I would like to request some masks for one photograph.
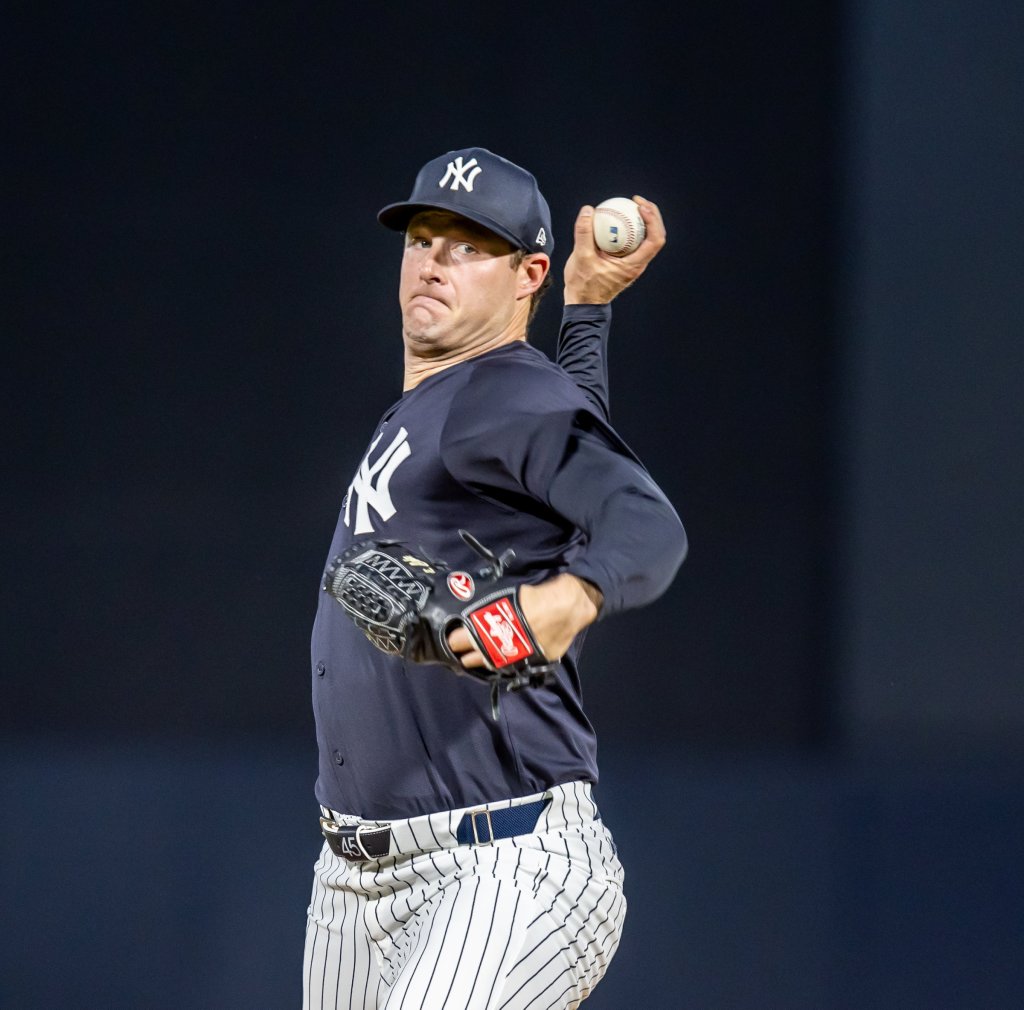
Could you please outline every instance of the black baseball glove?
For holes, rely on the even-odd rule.
[[[492,715],[497,718],[499,692],[543,685],[552,675],[557,664],[546,659],[519,606],[520,581],[503,575],[515,553],[510,550],[498,557],[463,529],[459,535],[486,563],[474,571],[452,570],[446,563],[428,558],[398,541],[363,541],[355,543],[334,559],[325,572],[322,588],[338,601],[355,624],[379,650],[419,663],[436,663],[479,680],[491,687]],[[463,625],[487,663],[487,668],[466,669],[448,645],[447,636],[459,624]]]

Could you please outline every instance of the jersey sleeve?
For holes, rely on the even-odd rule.
[[[581,394],[549,396],[522,375],[504,378],[519,397],[497,401],[486,378],[466,385],[453,400],[440,449],[448,472],[473,492],[496,501],[514,503],[527,496],[582,532],[582,542],[567,571],[595,584],[605,597],[600,616],[648,604],[665,591],[685,557],[687,546],[684,528],[668,499],[619,436],[589,405],[584,406]]]
[[[565,306],[556,351],[556,360],[582,391],[599,415],[606,421],[610,420],[608,360],[608,347],[612,314],[611,304],[578,304]]]
[[[567,571],[596,585],[605,597],[600,616],[644,605],[658,598],[667,589],[686,556],[688,545],[685,530],[673,506],[639,461],[618,449],[605,428],[583,415],[577,417],[571,429],[563,458],[546,491],[546,501],[560,514],[572,520],[586,535],[586,543]]]

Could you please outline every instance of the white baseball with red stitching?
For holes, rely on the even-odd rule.
[[[631,199],[623,197],[615,197],[604,201],[595,208],[593,223],[595,242],[600,249],[613,255],[626,255],[634,251],[641,243],[645,236],[645,226],[640,214],[638,205]]]

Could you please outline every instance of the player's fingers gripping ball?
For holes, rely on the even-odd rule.
[[[556,666],[545,657],[523,614],[518,598],[521,581],[503,576],[514,552],[508,551],[498,557],[461,529],[462,539],[487,562],[471,571],[453,570],[443,562],[433,560],[397,541],[358,541],[334,559],[325,572],[322,585],[377,649],[420,663],[436,663],[483,681],[492,688],[492,713],[496,718],[498,691],[543,685]],[[484,668],[466,669],[447,643],[448,634],[461,623],[488,665]]]
[[[631,199],[623,197],[616,197],[604,201],[596,206],[593,217],[593,227],[595,243],[602,250],[616,256],[624,256],[636,250],[644,240],[646,233],[646,228],[637,203]]]

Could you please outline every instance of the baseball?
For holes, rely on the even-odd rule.
[[[596,206],[593,221],[595,243],[600,249],[613,255],[622,256],[633,252],[642,242],[646,233],[645,225],[639,211],[639,207],[631,198],[617,197],[606,200]]]

